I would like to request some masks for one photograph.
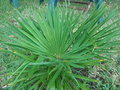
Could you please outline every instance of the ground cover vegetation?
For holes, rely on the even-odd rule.
[[[47,11],[43,12],[41,9],[33,11],[34,14],[30,15],[23,15],[17,10],[17,15],[13,21],[9,23],[5,21],[5,23],[1,24],[0,35],[1,40],[0,41],[0,49],[2,52],[0,55],[1,65],[0,69],[1,69],[0,75],[1,85],[3,87],[7,87],[12,90],[26,90],[29,88],[30,90],[34,89],[36,90],[39,88],[40,90],[44,89],[51,90],[55,89],[62,90],[73,90],[71,89],[79,90],[80,88],[84,90],[94,89],[101,90],[119,90],[119,78],[118,80],[119,74],[119,44],[120,46],[119,37],[119,31],[120,27],[118,18],[111,21],[111,18],[117,18],[113,17],[115,13],[114,10],[111,14],[107,15],[108,13],[105,7],[102,7],[98,10],[90,13],[90,15],[86,15],[87,19],[86,20],[80,12],[69,9],[63,8],[56,8],[52,14],[51,14],[50,10],[44,9]],[[104,20],[98,24],[98,22],[104,15]],[[20,12],[24,9],[20,8]],[[15,13],[15,10],[11,11]],[[8,13],[8,18],[10,18],[9,15]],[[3,18],[6,20],[6,17]]]

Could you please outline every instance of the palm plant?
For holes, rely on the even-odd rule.
[[[89,68],[102,62],[103,61],[110,59],[110,58],[104,55],[107,53],[114,53],[114,52],[116,48],[112,48],[118,46],[120,45],[120,44],[119,40],[115,39],[114,38],[119,35],[119,28],[120,26],[115,26],[114,24],[120,21],[118,20],[111,24],[103,27],[103,25],[113,16],[113,12],[110,16],[104,17],[104,20],[102,22],[98,24],[99,19],[105,14],[106,10],[104,7],[100,7],[98,10],[93,12],[84,22],[80,23],[80,16],[81,14],[75,12],[74,10],[72,11],[68,9],[61,9],[57,8],[53,11],[52,15],[50,10],[47,11],[47,16],[46,16],[41,12],[34,12],[34,18],[29,17],[25,18],[18,12],[18,14],[20,18],[15,18],[18,23],[18,25],[9,24],[5,27],[12,33],[8,35],[3,35],[9,40],[7,41],[0,41],[0,43],[9,46],[9,50],[6,50],[2,48],[1,47],[0,51],[7,52],[14,54],[22,58],[17,60],[17,59],[12,62],[8,64],[9,66],[6,71],[1,72],[1,76],[3,79],[2,75],[6,78],[2,84],[3,86],[7,85],[13,88],[11,89],[14,90],[44,90],[42,89],[51,90],[79,90],[80,88],[84,90],[88,90],[88,88],[85,84],[85,82],[97,82],[99,81],[93,79],[86,76],[83,76],[81,70]]]

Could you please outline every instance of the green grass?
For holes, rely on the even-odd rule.
[[[96,90],[94,89],[99,90],[119,90],[120,86],[119,78],[120,76],[120,52],[118,52],[117,55],[113,55],[109,57],[111,57],[114,59],[106,63],[102,63],[102,64],[98,66],[94,66],[91,70],[88,71],[84,74],[88,74],[88,76],[99,80],[102,81],[97,84],[98,83],[88,83],[91,85],[91,89]],[[5,26],[1,25],[1,24],[5,23],[9,21],[13,21],[15,24],[13,17],[15,14],[15,10],[8,2],[8,0],[4,1],[6,2],[1,2],[2,0],[0,1],[0,27],[2,27],[2,28]],[[41,10],[44,8],[38,4],[36,0],[33,4],[30,0],[28,4],[28,0],[24,0],[20,2],[20,6],[19,9],[23,15],[28,15],[28,13],[32,15],[32,13],[30,13],[30,10],[31,6],[35,6],[36,11],[37,10]],[[111,0],[111,1],[109,0],[109,2],[107,6],[109,8],[112,10],[115,9],[117,9],[117,13],[118,12],[115,18],[112,19],[108,24],[113,22],[115,19],[119,19],[120,17],[120,1],[118,0]],[[9,61],[15,59],[13,58],[17,58],[16,57],[10,54],[0,53],[0,65],[1,63],[2,67],[0,67],[0,69],[4,69],[4,63],[9,62]],[[84,17],[83,15],[83,20],[88,16],[89,16],[90,11],[87,15],[86,13]],[[0,36],[1,41],[3,39],[5,38]],[[0,47],[5,47],[7,46],[0,45]],[[1,30],[0,32],[1,34]]]

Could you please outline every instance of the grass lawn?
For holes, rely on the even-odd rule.
[[[120,90],[120,52],[118,52],[117,55],[109,56],[113,59],[110,61],[105,62],[107,63],[103,63],[98,66],[94,66],[93,68],[86,72],[84,73],[86,74],[90,77],[94,78],[100,81],[99,83],[87,83],[91,89],[92,90]],[[14,21],[14,16],[16,15],[15,10],[15,8],[9,4],[9,0],[0,0],[0,33],[1,33],[5,34],[10,32],[3,32],[4,24],[5,24],[10,21],[11,22],[16,23],[16,21]],[[25,16],[29,15],[33,15],[32,14],[31,8],[34,7],[36,11],[37,10],[40,10],[45,11],[43,10],[47,7],[44,7],[48,4],[46,3],[39,5],[39,4],[37,0],[33,0],[35,1],[33,3],[32,0],[19,0],[20,2],[20,7],[18,8],[21,13]],[[106,4],[107,8],[108,6],[108,11],[111,12],[111,10],[117,9],[116,10],[116,15],[115,17],[111,19],[111,21],[106,24],[106,25],[112,22],[117,19],[120,19],[120,0],[108,0],[108,2]],[[19,58],[15,56],[10,54],[2,53],[0,51],[0,71],[2,71],[2,69],[6,69],[5,66],[5,64],[9,62],[11,60],[17,59]],[[95,5],[93,5],[88,13],[84,13],[82,16],[83,20],[90,15],[91,12],[94,6]],[[0,40],[2,40],[5,38],[0,34]],[[4,47],[9,48],[5,46],[4,46],[1,44],[0,43],[0,48]],[[1,78],[0,81],[2,80]]]

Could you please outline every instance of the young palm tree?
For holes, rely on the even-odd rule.
[[[82,74],[81,70],[89,68],[92,66],[96,65],[103,61],[109,60],[110,58],[104,54],[108,53],[112,54],[112,53],[116,52],[115,47],[120,45],[120,44],[119,40],[115,39],[114,38],[119,35],[119,30],[120,26],[115,26],[114,24],[120,21],[118,20],[108,25],[103,27],[103,25],[113,17],[114,12],[108,16],[103,18],[105,19],[102,22],[98,24],[99,19],[105,14],[106,10],[104,7],[100,7],[99,9],[94,11],[84,22],[80,23],[81,18],[79,13],[75,13],[74,10],[56,8],[53,12],[52,15],[50,10],[47,11],[47,16],[46,16],[41,12],[34,13],[34,18],[29,17],[25,18],[18,12],[20,18],[15,18],[19,25],[14,25],[10,24],[8,25],[6,30],[10,30],[12,37],[8,37],[11,35],[6,35],[4,36],[8,39],[7,43],[6,41],[0,41],[0,43],[9,46],[9,50],[6,50],[1,48],[0,51],[7,52],[14,54],[21,57],[21,59],[16,59],[12,62],[8,64],[9,66],[6,71],[1,72],[1,76],[3,79],[2,75],[8,79],[4,79],[3,86],[8,85],[8,87],[12,87],[12,90],[44,90],[42,89],[51,90],[79,90],[80,88],[83,90],[88,90],[88,88],[85,83],[86,82],[98,82],[98,81],[88,77],[82,75]]]

